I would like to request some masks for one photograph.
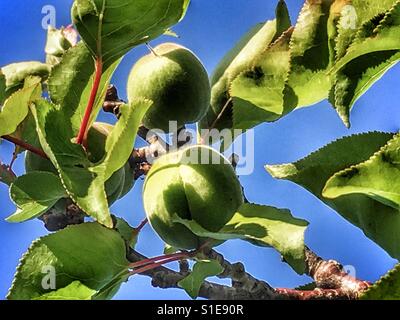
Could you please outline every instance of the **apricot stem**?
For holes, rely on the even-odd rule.
[[[228,108],[232,102],[232,98],[229,98],[221,110],[217,117],[209,128],[207,134],[203,137],[201,139],[201,144],[205,144],[206,140],[207,139],[208,139],[210,135],[212,130],[215,129],[216,126],[218,122],[222,117],[225,112]]]
[[[148,49],[154,56],[159,57],[159,56],[155,51],[152,46],[148,43],[146,43],[146,45]]]
[[[164,260],[173,258],[177,259],[176,258],[180,259],[187,258],[191,256],[191,254],[187,252],[178,252],[180,253],[176,253],[159,256],[151,258],[150,258],[136,262],[129,265],[130,268],[135,268],[142,267],[146,265],[149,265],[154,263],[158,263]]]
[[[101,57],[97,57],[95,64],[95,75],[93,84],[88,102],[85,112],[77,138],[77,143],[82,145],[88,130],[89,122],[97,95],[101,80],[103,68],[103,62]]]
[[[148,219],[147,218],[143,220],[137,228],[135,228],[135,231],[138,233],[145,227],[148,222]]]
[[[17,138],[7,135],[3,136],[1,138],[10,142],[18,146],[35,154],[45,159],[48,159],[48,157],[44,152],[44,151],[29,144]]]
[[[167,263],[178,261],[189,257],[187,256],[178,256],[176,257],[171,258],[163,260],[162,260],[156,263],[152,263],[144,266],[138,269],[131,271],[130,274],[131,275],[139,274],[147,271],[152,270],[158,267],[162,266]]]
[[[213,123],[210,128],[210,130],[214,129],[219,120],[220,120],[227,109],[232,102],[232,98],[229,98],[221,110],[221,111],[218,115],[214,122]]]

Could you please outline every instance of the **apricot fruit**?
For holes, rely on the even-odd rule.
[[[201,62],[191,51],[184,47],[173,43],[164,43],[154,48],[153,52],[140,59],[134,66],[129,76],[127,87],[128,98],[130,102],[136,98],[146,98],[152,100],[153,104],[143,119],[143,125],[149,129],[160,129],[167,133],[170,132],[169,127],[169,121],[176,121],[179,130],[183,125],[198,122],[207,112],[209,107],[211,91],[207,72]]]
[[[196,145],[162,156],[156,161],[146,178],[143,191],[144,208],[150,223],[158,235],[168,244],[179,249],[196,249],[207,240],[197,236],[184,225],[176,222],[176,215],[183,219],[193,220],[203,228],[211,232],[218,232],[230,220],[244,200],[241,186],[233,168],[229,161],[216,151],[208,147]]]

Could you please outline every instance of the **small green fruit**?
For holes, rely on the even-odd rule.
[[[133,186],[133,179],[129,164],[127,163],[124,167],[117,171],[106,181],[105,186],[109,206],[126,194]],[[112,125],[104,123],[94,123],[92,127],[89,131],[87,140],[89,160],[94,163],[101,161],[105,153],[105,145],[107,136],[108,136],[113,128]],[[56,169],[50,161],[28,151],[26,154],[25,165],[26,172],[37,171],[44,171],[57,173]]]
[[[232,217],[238,208],[243,202],[242,188],[232,166],[221,154],[206,146],[193,146],[183,150],[168,154],[158,159],[150,171],[145,181],[143,195],[144,205],[147,216],[153,228],[167,244],[180,249],[194,249],[199,247],[205,240],[192,233],[189,229],[173,220],[175,215],[188,220],[193,220],[207,230],[213,232],[218,232]],[[203,163],[208,161],[209,164]]]
[[[210,103],[210,85],[207,73],[204,67],[197,57],[189,50],[179,45],[171,43],[165,43],[154,48],[154,52],[140,59],[134,66],[129,76],[127,89],[129,101],[140,97],[152,100],[153,104],[143,120],[143,124],[150,129],[160,129],[165,132],[169,132],[169,121],[177,121],[178,127],[179,128],[186,124],[197,122],[206,114]]]

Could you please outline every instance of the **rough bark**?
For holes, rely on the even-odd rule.
[[[353,300],[359,298],[360,294],[366,290],[370,285],[368,282],[362,281],[350,276],[344,272],[340,264],[333,260],[324,260],[311,251],[310,249],[306,248],[306,254],[307,274],[316,281],[317,288],[313,290],[301,290],[282,288],[272,288],[267,282],[257,279],[245,271],[245,266],[241,263],[231,263],[225,259],[222,255],[214,250],[209,250],[203,253],[210,259],[215,259],[223,266],[224,270],[218,277],[222,279],[228,278],[232,280],[231,286],[223,285],[205,281],[200,289],[199,296],[200,297],[212,300]],[[153,287],[165,289],[172,288],[180,288],[177,283],[188,275],[186,263],[182,269],[182,264],[179,272],[165,267],[160,267],[146,272],[142,274],[151,278]],[[132,262],[136,262],[147,258],[143,255],[133,250],[128,253],[128,259]]]

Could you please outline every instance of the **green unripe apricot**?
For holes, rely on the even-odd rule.
[[[125,195],[132,188],[134,179],[132,170],[128,162],[124,167],[117,171],[106,181],[105,186],[108,202],[110,205]],[[107,136],[108,136],[113,128],[112,125],[104,123],[94,123],[88,133],[87,146],[89,160],[94,163],[101,161],[105,153],[105,145]],[[50,161],[28,151],[26,154],[25,165],[26,172],[37,171],[43,171],[52,172],[57,174],[57,170]]]
[[[174,216],[177,215],[181,218],[195,221],[208,231],[217,232],[230,220],[243,201],[242,188],[231,164],[220,154],[207,146],[193,146],[183,150],[168,154],[158,159],[153,166],[146,178],[143,193],[143,198],[145,210],[150,223],[159,236],[168,244],[179,249],[197,249],[206,239],[198,237],[183,225],[174,221]]]
[[[143,124],[150,129],[160,129],[165,132],[169,132],[169,121],[177,121],[178,127],[179,128],[186,124],[198,122],[206,114],[210,103],[210,85],[207,73],[204,67],[197,57],[189,50],[179,45],[172,43],[165,43],[154,48],[154,52],[141,58],[134,66],[129,76],[127,88],[128,98],[131,101],[136,98],[142,97],[152,100],[153,104],[143,119]]]

